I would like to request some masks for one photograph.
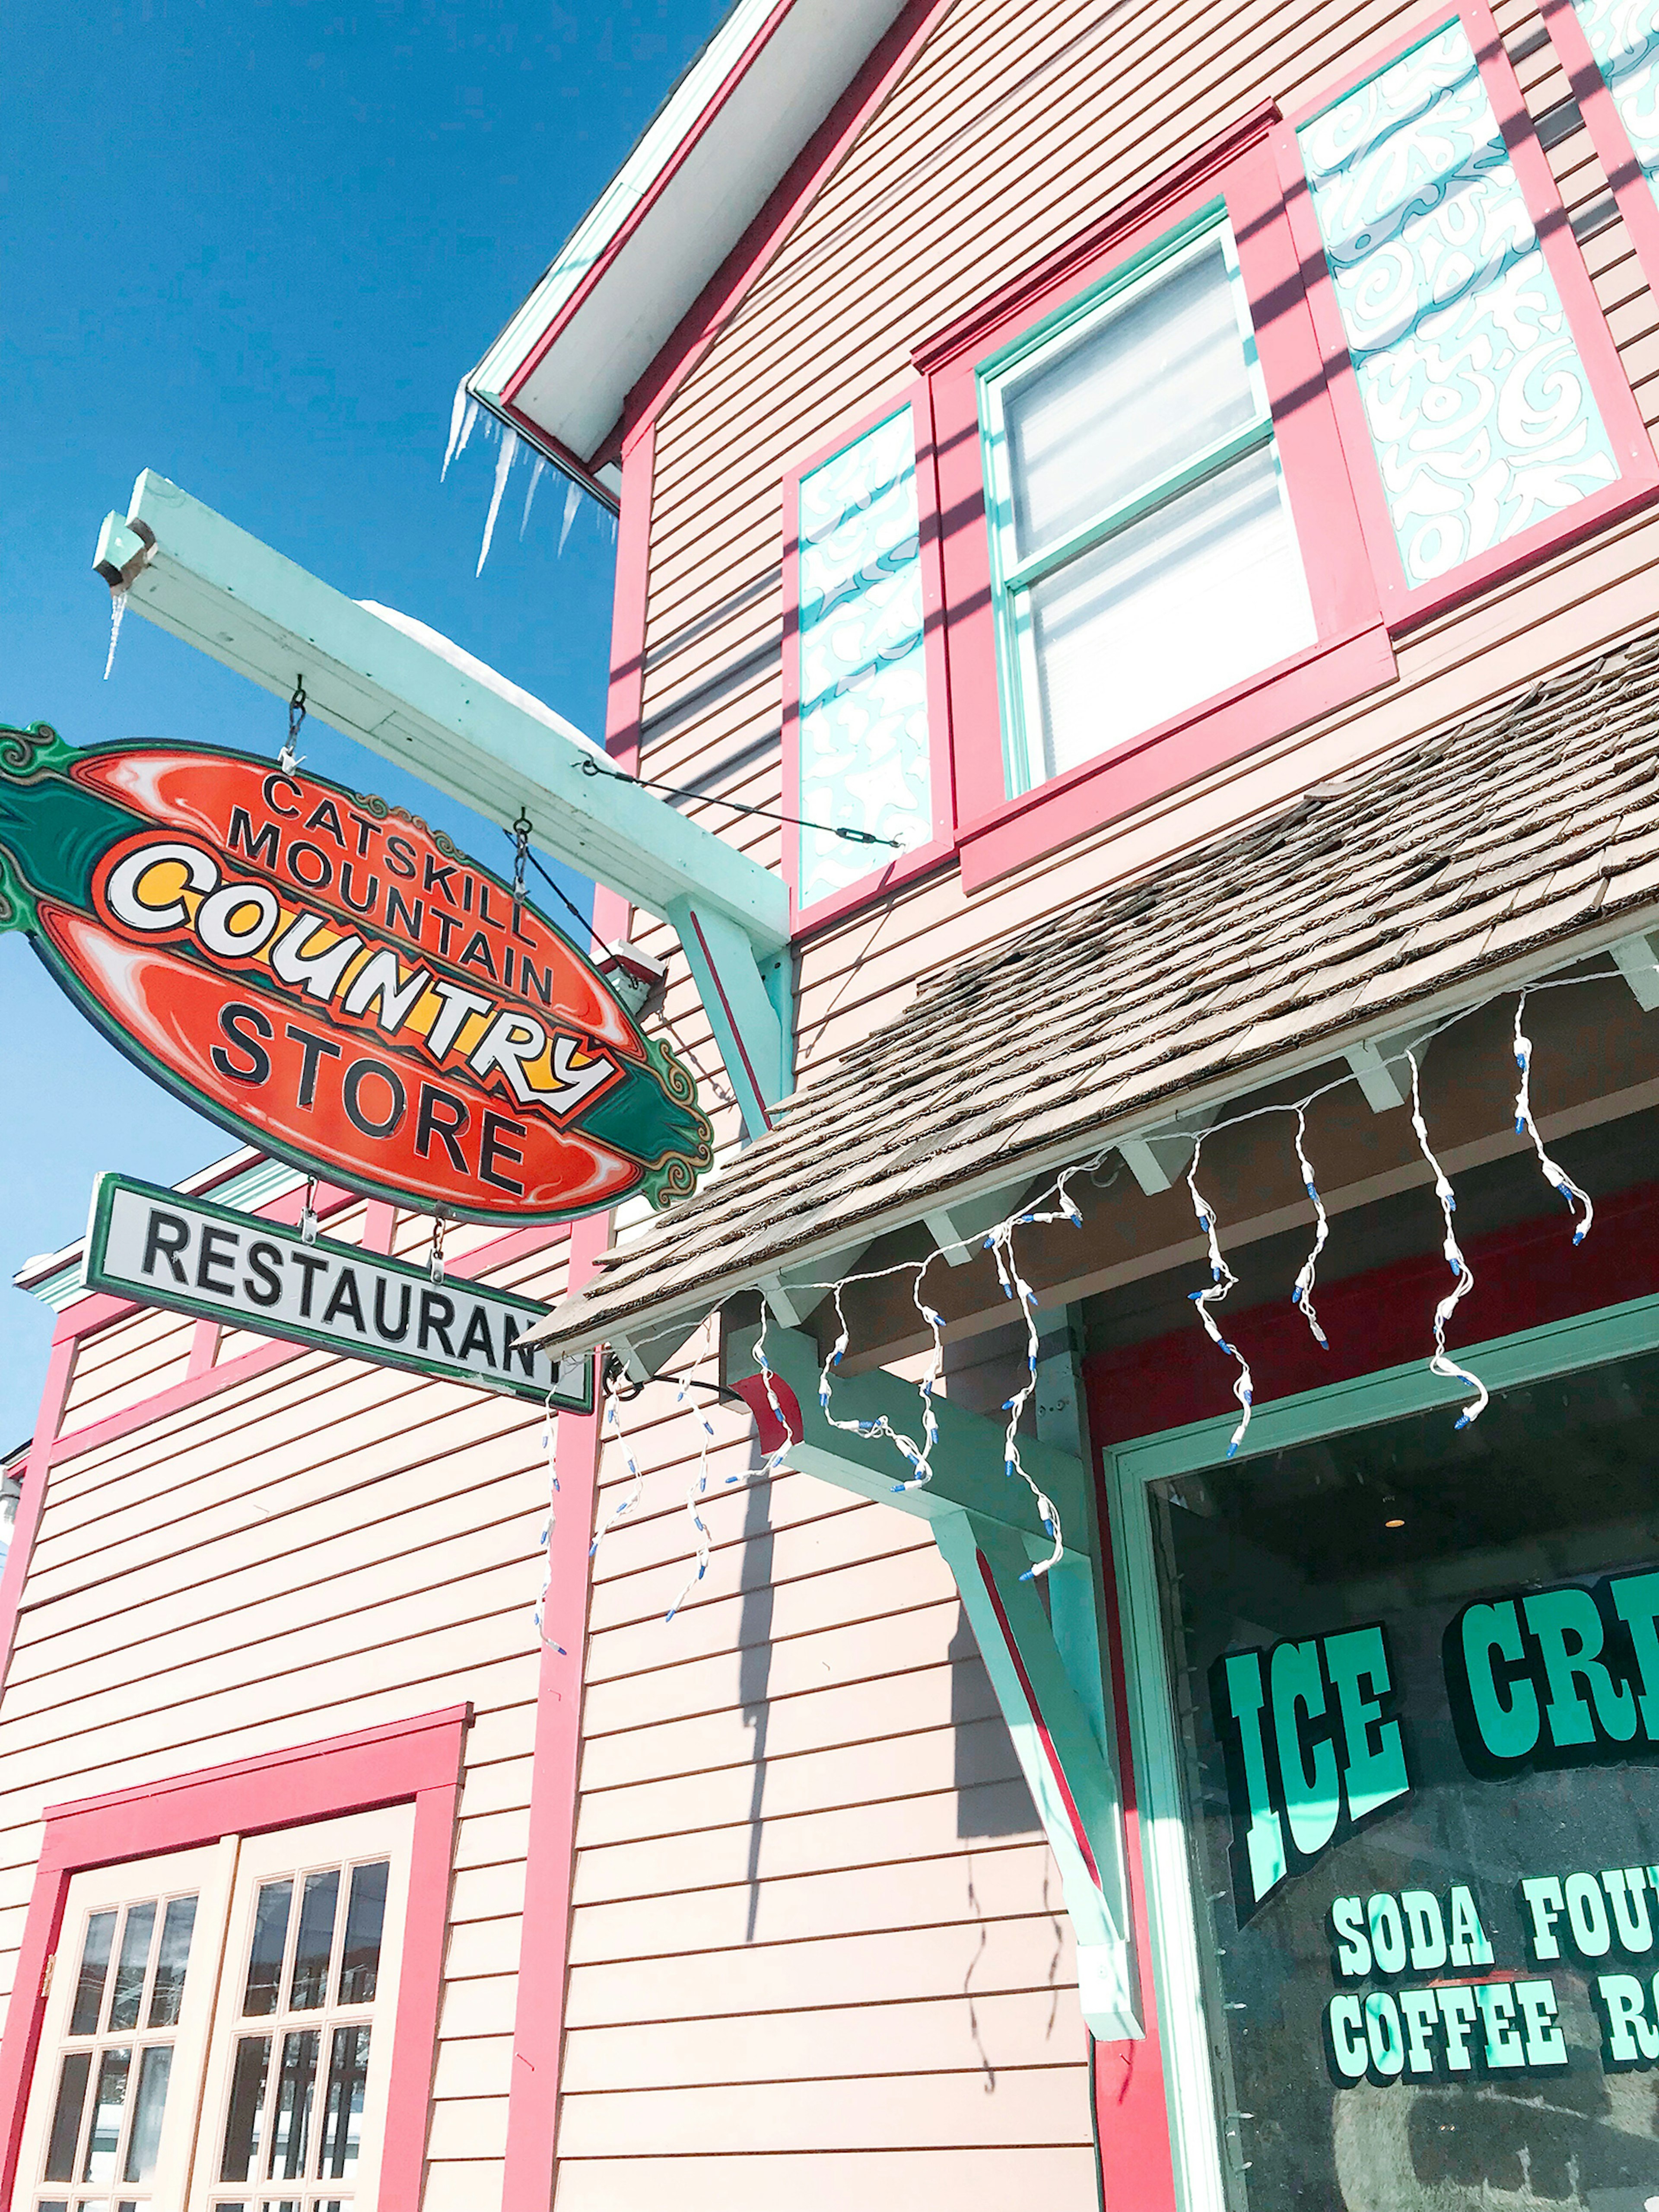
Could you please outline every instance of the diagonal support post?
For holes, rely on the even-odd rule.
[[[727,1376],[757,1416],[763,1450],[782,1449],[800,1471],[927,1521],[961,1597],[1058,1868],[1078,1946],[1080,2002],[1087,2025],[1100,2040],[1140,2037],[1122,1811],[1099,1632],[1099,1568],[1085,1469],[1073,1455],[1022,1437],[1021,1455],[1059,1512],[1066,1550],[1048,1576],[1047,1607],[1028,1570],[1051,1548],[1037,1526],[1025,1486],[1007,1478],[1000,1425],[935,1399],[939,1432],[930,1484],[914,1491],[897,1486],[905,1464],[889,1442],[863,1432],[883,1420],[915,1437],[921,1425],[915,1390],[882,1371],[835,1381],[831,1419],[819,1401],[819,1352],[810,1336],[773,1327],[765,1340],[770,1395],[748,1330],[727,1343]]]

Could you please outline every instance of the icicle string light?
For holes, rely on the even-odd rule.
[[[710,1558],[710,1534],[699,1509],[699,1501],[707,1492],[708,1452],[715,1436],[705,1406],[697,1408],[702,1431],[696,1468],[688,1485],[684,1508],[693,1528],[694,1554],[692,1571],[665,1617],[665,1623],[672,1623],[690,1593],[705,1578]],[[696,1359],[692,1359],[682,1371],[676,1411],[686,1406]],[[715,1316],[711,1313],[704,1325],[706,1353],[708,1333]]]
[[[560,1489],[556,1468],[556,1411],[553,1403],[553,1391],[550,1387],[541,1428],[541,1443],[549,1482],[549,1506],[539,1542],[544,1556],[543,1581],[534,1612],[534,1620],[538,1639],[560,1656],[568,1656],[565,1648],[553,1642],[546,1631],[546,1615],[553,1575],[553,1542],[556,1522],[556,1499]]]
[[[1316,1210],[1316,1240],[1297,1277],[1291,1300],[1299,1308],[1316,1341],[1324,1349],[1329,1349],[1328,1336],[1316,1318],[1312,1296],[1317,1265],[1328,1237],[1330,1224],[1305,1152],[1306,1109],[1299,1105],[1296,1109],[1296,1125],[1293,1142],[1304,1185]]]
[[[1024,1467],[1019,1448],[1018,1426],[1025,1407],[1036,1389],[1039,1352],[1036,1293],[1020,1274],[1013,1254],[1014,1229],[1040,1218],[1051,1219],[1057,1217],[1026,1212],[998,1225],[984,1240],[993,1253],[1004,1296],[1019,1300],[1027,1334],[1027,1374],[1022,1385],[1004,1404],[1007,1418],[1004,1437],[1005,1477],[1020,1476],[1031,1493],[1043,1531],[1051,1540],[1050,1555],[1028,1567],[1019,1578],[1024,1582],[1047,1575],[1063,1556],[1063,1537],[1057,1509]]]
[[[615,1506],[605,1523],[595,1534],[590,1547],[590,1559],[597,1556],[602,1542],[621,1520],[638,1505],[643,1492],[643,1474],[637,1463],[630,1444],[623,1430],[618,1408],[620,1370],[611,1373],[605,1384],[605,1407],[604,1432],[621,1444],[627,1469],[633,1481],[632,1492]]]
[[[1207,1334],[1221,1351],[1237,1363],[1238,1371],[1232,1391],[1241,1408],[1241,1417],[1231,1437],[1226,1455],[1230,1458],[1237,1453],[1248,1431],[1253,1406],[1253,1379],[1249,1363],[1242,1353],[1222,1334],[1210,1309],[1224,1299],[1238,1280],[1220,1249],[1215,1212],[1197,1188],[1196,1176],[1204,1141],[1203,1133],[1194,1139],[1193,1156],[1186,1179],[1197,1220],[1206,1237],[1212,1280],[1208,1285],[1190,1294]]]
[[[1479,1377],[1453,1359],[1446,1350],[1446,1327],[1459,1304],[1474,1286],[1474,1278],[1456,1237],[1455,1224],[1455,1199],[1454,1190],[1431,1146],[1421,1108],[1419,1065],[1416,1049],[1408,1048],[1404,1054],[1411,1071],[1413,1124],[1419,1148],[1433,1175],[1435,1192],[1441,1206],[1444,1225],[1443,1254],[1456,1279],[1453,1287],[1437,1304],[1433,1322],[1435,1350],[1430,1362],[1431,1370],[1443,1378],[1464,1382],[1477,1395],[1461,1410],[1455,1425],[1461,1430],[1478,1419],[1489,1400],[1489,1392]]]
[[[1581,1244],[1594,1223],[1594,1205],[1587,1193],[1571,1178],[1548,1154],[1534,1115],[1530,1094],[1532,1042],[1523,1031],[1522,1023],[1528,992],[1524,988],[1519,994],[1516,1008],[1513,1048],[1520,1078],[1515,1102],[1516,1133],[1530,1137],[1545,1180],[1561,1195],[1575,1218],[1573,1243]],[[1583,1206],[1582,1218],[1577,1209]]]
[[[1018,1424],[1036,1379],[1036,1294],[1019,1274],[1012,1252],[1013,1234],[1021,1225],[1065,1219],[1079,1225],[1083,1217],[1070,1195],[1070,1184],[1081,1175],[1094,1178],[1118,1146],[1115,1139],[1066,1168],[1039,1198],[986,1233],[940,1243],[929,1255],[823,1281],[799,1281],[796,1287],[823,1291],[832,1297],[838,1333],[818,1374],[820,1404],[832,1427],[894,1443],[913,1471],[900,1492],[930,1479],[937,1426],[930,1406],[943,1370],[943,1319],[921,1295],[925,1273],[937,1259],[982,1246],[994,1254],[1005,1296],[1019,1303],[1027,1323],[1027,1382],[1004,1406],[1009,1415],[1006,1472],[1024,1476],[1054,1549],[1050,1558],[1029,1571],[1043,1574],[1060,1557],[1061,1540],[1052,1507],[1018,1459]],[[831,1413],[832,1375],[851,1343],[842,1295],[848,1289],[908,1273],[913,1300],[932,1334],[933,1350],[919,1389],[923,1407],[923,1443],[893,1431],[886,1421],[842,1420]],[[1314,1103],[1358,1080],[1351,1071],[1313,1089],[1297,1101],[1258,1106],[1210,1127],[1195,1144],[1187,1180],[1211,1268],[1211,1285],[1191,1295],[1208,1335],[1240,1368],[1234,1390],[1243,1413],[1228,1448],[1230,1458],[1248,1432],[1254,1388],[1248,1363],[1220,1331],[1211,1312],[1238,1280],[1219,1249],[1218,1218],[1196,1182],[1203,1143],[1222,1133],[1277,1113],[1292,1115],[1297,1164],[1316,1216],[1316,1237],[1291,1295],[1320,1344],[1328,1344],[1311,1304],[1315,1275],[1330,1234],[1329,1218],[1306,1152],[1306,1116]],[[1494,1003],[1490,998],[1453,1012],[1385,1064],[1407,1064],[1412,1078],[1413,1128],[1431,1176],[1446,1227],[1443,1249],[1457,1281],[1436,1308],[1431,1372],[1465,1383],[1476,1395],[1457,1415],[1460,1428],[1477,1418],[1490,1397],[1479,1378],[1451,1358],[1444,1344],[1448,1325],[1474,1280],[1454,1231],[1455,1194],[1430,1144],[1420,1103],[1419,1058],[1429,1042]],[[1582,975],[1547,978],[1528,986],[1516,1009],[1516,1056],[1522,1079],[1516,1100],[1516,1133],[1531,1135],[1547,1177],[1575,1210],[1575,1243],[1587,1233],[1594,1216],[1589,1198],[1545,1153],[1532,1114],[1528,1079],[1533,1049],[1521,1023],[1525,998],[1531,993],[1626,978],[1621,969],[1608,968]],[[791,1439],[764,1347],[770,1315],[764,1305],[754,1357],[783,1440],[750,1480],[766,1480],[787,1462]],[[606,1387],[605,1431],[622,1443],[634,1489],[617,1506],[593,1545],[639,1503],[643,1479],[622,1433],[614,1378]],[[702,1455],[690,1504],[703,1495]]]

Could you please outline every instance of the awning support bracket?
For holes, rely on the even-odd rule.
[[[1093,2035],[1105,2041],[1141,2038],[1121,1800],[1100,1633],[1100,1562],[1086,1471],[1077,1458],[1036,1440],[1020,1440],[1031,1474],[1059,1507],[1066,1551],[1047,1577],[1048,1607],[1027,1571],[1050,1547],[1025,1506],[1030,1492],[1006,1477],[1001,1425],[935,1399],[939,1431],[931,1483],[915,1491],[895,1487],[903,1467],[889,1443],[835,1426],[818,1401],[819,1351],[809,1335],[771,1326],[765,1341],[771,1396],[754,1355],[755,1330],[727,1341],[727,1377],[755,1412],[763,1450],[782,1450],[798,1470],[927,1521],[959,1593],[1057,1865],[1077,1942],[1081,2008]],[[832,1401],[837,1419],[917,1429],[917,1401],[912,1387],[882,1370],[836,1378]]]

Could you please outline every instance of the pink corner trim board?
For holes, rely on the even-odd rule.
[[[597,1492],[602,1418],[597,1403],[592,1415],[559,1414],[556,1441],[558,1505],[540,1656],[526,1866],[526,1885],[501,2212],[545,2212],[552,2201],[556,2167],[560,2076],[565,2018],[586,1631],[591,1589],[588,1556]],[[580,1218],[572,1227],[568,1281],[574,1291],[592,1278],[611,1239],[611,1216]],[[598,886],[594,910],[595,930],[625,939],[630,927],[630,907],[618,895]]]
[[[70,1881],[79,1870],[209,1843],[226,1834],[258,1832],[412,1799],[416,1810],[409,1900],[388,2089],[380,2197],[386,2207],[416,2208],[422,2185],[454,1827],[469,1706],[463,1706],[46,1809],[44,1840],[26,1918],[12,1999],[0,2044],[0,2203],[12,2202],[24,2118],[44,2011],[43,1979],[60,1934]]]

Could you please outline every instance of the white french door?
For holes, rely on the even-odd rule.
[[[70,1882],[25,2123],[16,2212],[375,2212],[409,1871],[414,1808],[405,1805],[247,1837],[78,1875]]]

